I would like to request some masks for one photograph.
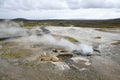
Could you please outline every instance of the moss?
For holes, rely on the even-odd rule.
[[[69,41],[74,43],[79,42],[79,41],[72,37],[68,36],[65,36],[63,37]]]
[[[98,36],[96,37],[94,38],[96,39],[101,39],[103,37]]]
[[[47,23],[24,23],[24,24],[20,26],[25,27],[29,27],[42,26],[49,26],[49,24]]]
[[[37,24],[36,24],[24,23],[23,26],[31,26],[29,27],[33,26],[37,26]]]
[[[1,58],[21,58],[21,56],[16,53],[2,53],[1,56]]]

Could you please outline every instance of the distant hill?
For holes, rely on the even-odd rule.
[[[13,19],[9,19],[7,20],[15,21],[120,21],[120,18],[110,19],[100,20],[96,20],[90,19],[92,20],[88,19],[90,20],[84,19],[79,19],[81,20],[77,19],[69,19],[71,20],[65,19],[51,19],[39,20],[33,20],[21,18],[17,18]],[[0,21],[6,20],[7,19],[0,19]]]
[[[18,18],[14,19],[10,19],[13,21],[27,21],[27,19],[21,18]]]
[[[100,20],[61,20],[55,19],[41,20],[30,20],[22,18],[18,18],[14,19],[11,19],[11,21],[20,22],[22,21],[24,24],[23,26],[69,26],[84,27],[95,27],[98,28],[96,27],[100,28],[98,27],[107,28],[116,28],[116,27],[120,28],[120,18],[114,19]],[[3,19],[0,20],[1,22]]]

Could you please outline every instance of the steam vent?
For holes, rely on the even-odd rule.
[[[120,80],[120,30],[117,28],[91,28],[75,27],[71,26],[67,27],[59,26],[49,26],[45,24],[44,25],[32,26],[30,25],[38,24],[38,22],[33,22],[31,21],[27,22],[26,20],[26,26],[24,22],[7,21],[9,20],[6,21],[0,21],[0,80]]]

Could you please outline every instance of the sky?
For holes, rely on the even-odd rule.
[[[120,0],[0,0],[0,19],[8,19],[19,18],[36,19],[107,19],[120,18]]]

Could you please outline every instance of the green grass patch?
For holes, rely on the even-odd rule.
[[[37,26],[39,24],[36,24],[24,23],[23,26],[28,27]]]
[[[21,58],[21,56],[16,53],[2,53],[1,56],[1,58]]]
[[[62,27],[72,26],[70,25],[77,27],[85,27],[100,28],[120,28],[120,21],[118,20],[25,20],[27,21],[23,21],[23,25],[22,23],[23,27],[27,27],[31,26],[29,27],[36,26],[64,26]]]
[[[116,33],[120,33],[120,28],[102,28],[100,29],[96,29],[96,30],[104,32]]]
[[[52,24],[46,23],[26,23],[28,22],[24,23],[20,26],[26,27],[30,27],[41,26],[50,26]]]
[[[65,39],[69,41],[74,43],[79,42],[79,41],[72,37],[68,36],[64,36]]]

